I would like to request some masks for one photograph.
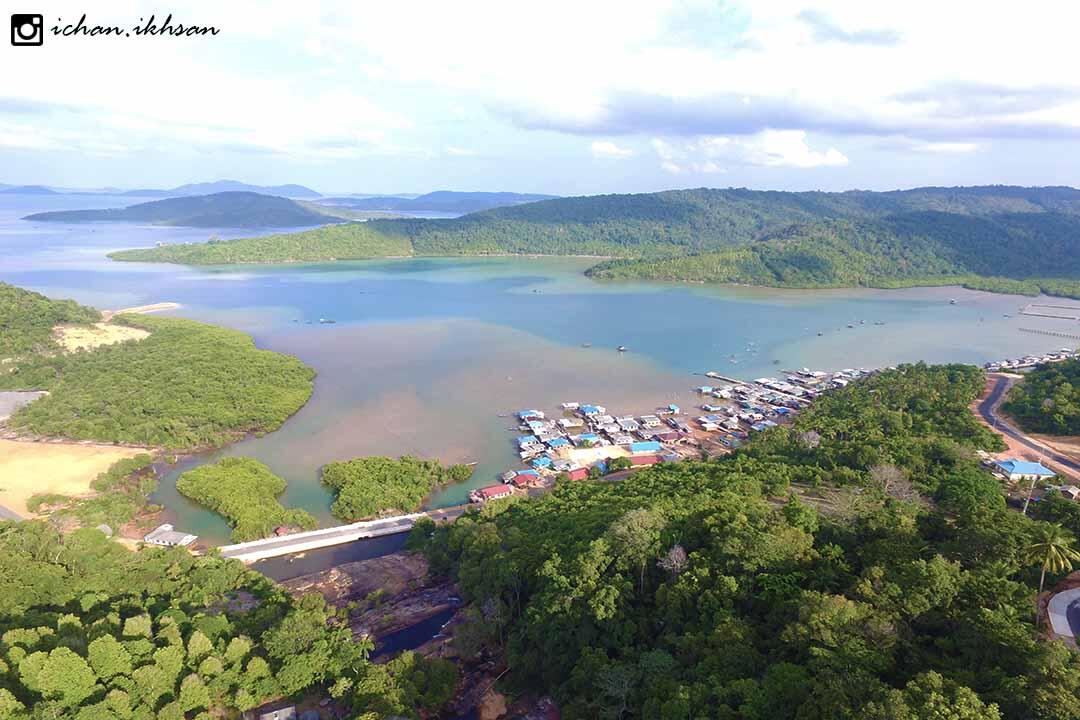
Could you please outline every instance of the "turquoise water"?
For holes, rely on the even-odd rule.
[[[793,367],[877,367],[911,360],[981,362],[1061,347],[1067,341],[1018,331],[1022,327],[1077,331],[1075,322],[1016,316],[1027,298],[948,289],[794,291],[654,283],[596,283],[580,274],[592,260],[567,258],[417,259],[267,267],[189,268],[165,265],[114,263],[104,257],[112,249],[247,235],[252,231],[31,223],[17,218],[44,209],[108,206],[101,198],[5,196],[0,199],[0,280],[109,309],[167,300],[183,304],[174,314],[233,327],[252,334],[259,346],[298,356],[319,371],[313,400],[279,431],[185,463],[167,477],[158,496],[183,528],[213,540],[228,537],[221,520],[176,495],[172,484],[179,469],[223,454],[256,456],[290,482],[284,502],[308,508],[327,523],[330,498],[317,481],[324,463],[369,454],[413,454],[478,464],[471,482],[444,490],[429,500],[433,507],[461,502],[470,487],[491,483],[499,472],[516,465],[508,414],[525,406],[553,411],[564,400],[599,402],[618,412],[642,412],[669,402],[691,405],[696,374],[711,369],[746,380]],[[334,325],[318,325],[318,318],[335,318]]]

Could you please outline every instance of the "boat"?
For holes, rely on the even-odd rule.
[[[629,349],[625,346],[623,345],[619,345],[617,349],[618,352],[625,352]]]
[[[582,343],[582,347],[585,348],[591,348],[592,346],[592,344],[588,342],[584,343]]]
[[[320,318],[319,321],[320,324],[335,324],[337,320],[322,318]]]
[[[854,326],[853,324],[849,324],[848,323],[847,328],[852,329],[854,328]]]
[[[951,304],[949,305],[955,305],[957,304],[957,300],[955,299],[950,299],[949,303]]]
[[[818,331],[817,334],[819,337],[824,335],[825,334],[821,331]]]

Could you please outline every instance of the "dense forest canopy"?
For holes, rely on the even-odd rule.
[[[312,391],[315,372],[293,357],[256,348],[250,335],[189,320],[125,314],[112,320],[151,332],[147,338],[70,354],[41,354],[20,358],[11,371],[0,374],[0,390],[48,390],[50,394],[17,410],[6,422],[15,430],[36,435],[180,449],[220,446],[246,433],[271,432],[306,403]]]
[[[331,210],[326,208],[313,209],[291,199],[247,191],[230,191],[204,195],[196,195],[164,199],[137,204],[124,208],[54,211],[31,214],[24,219],[34,221],[59,222],[133,222],[175,226],[202,227],[298,227],[319,225],[340,220],[330,216]]]
[[[409,655],[385,666],[367,662],[371,641],[355,639],[344,617],[316,593],[295,599],[238,562],[212,557],[194,557],[185,550],[152,548],[133,553],[92,528],[62,536],[44,522],[0,522],[0,718],[74,720],[174,720],[234,717],[267,701],[307,695],[336,698],[362,719],[391,716],[414,717],[444,704],[457,679],[445,661],[430,661]]]
[[[1063,720],[1080,716],[1080,657],[1061,642],[1047,642],[1032,620],[1046,543],[1075,548],[1075,534],[1006,508],[999,481],[977,463],[974,449],[1002,449],[1001,439],[978,424],[967,408],[983,387],[983,373],[972,366],[916,366],[887,371],[822,397],[789,428],[770,429],[735,454],[709,461],[666,464],[638,472],[622,482],[563,482],[545,497],[492,503],[449,526],[417,525],[409,542],[425,549],[434,572],[444,572],[458,580],[475,622],[462,628],[459,644],[465,654],[506,653],[508,686],[554,692],[566,718],[712,718],[728,720],[913,720],[917,718]]]
[[[233,528],[232,537],[233,542],[244,542],[270,536],[276,528],[311,530],[317,527],[316,519],[303,509],[286,509],[276,499],[286,490],[286,481],[275,475],[265,464],[251,458],[241,457],[227,457],[216,462],[184,472],[176,481],[176,489],[183,495],[217,512],[226,518]]]
[[[888,286],[969,282],[984,289],[1018,289],[1080,295],[1080,191],[1064,187],[1030,188],[993,186],[963,188],[928,188],[880,193],[861,191],[839,193],[696,189],[634,195],[612,195],[562,198],[488,210],[449,220],[381,220],[350,224],[329,233],[321,229],[290,235],[116,252],[113,259],[205,264],[229,262],[301,262],[397,255],[566,254],[614,257],[589,272],[596,278],[636,278],[748,283],[789,287]],[[1014,286],[997,278],[1026,281]]]
[[[417,510],[426,496],[440,485],[468,480],[473,470],[465,465],[442,466],[437,460],[426,460],[410,456],[403,456],[397,459],[378,456],[328,463],[322,470],[322,481],[336,492],[336,499],[331,509],[334,515],[346,523],[369,518],[390,512],[407,513]]]
[[[57,347],[52,336],[53,327],[62,324],[87,324],[101,320],[100,313],[95,309],[80,305],[71,300],[54,300],[38,293],[0,282],[0,360],[28,353],[55,351]]]
[[[1044,365],[1025,375],[1024,379],[1012,388],[1003,409],[1013,417],[1028,431],[1061,435],[1080,435],[1080,359]]]

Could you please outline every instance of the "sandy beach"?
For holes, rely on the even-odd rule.
[[[139,454],[144,450],[106,445],[12,441],[0,439],[0,505],[24,517],[32,517],[25,507],[30,497],[39,493],[55,493],[76,496],[90,494],[90,481],[118,460]]]
[[[162,302],[114,310],[102,310],[102,318],[107,322],[117,315],[124,314],[143,314],[175,309],[181,308],[181,304],[174,302]]]

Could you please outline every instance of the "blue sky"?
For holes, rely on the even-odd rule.
[[[171,3],[174,22],[217,26],[218,37],[47,38],[39,49],[0,45],[0,182],[76,186],[163,187],[224,177],[265,184],[299,182],[324,192],[422,192],[438,188],[584,194],[702,186],[829,190],[990,183],[1080,185],[1080,56],[1073,36],[1080,17],[1076,3],[872,2],[642,2],[582,0],[528,4],[508,2],[198,2]],[[164,8],[142,0],[79,3],[39,1],[35,6],[49,26],[87,14],[88,24],[129,26]]]

